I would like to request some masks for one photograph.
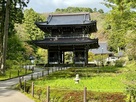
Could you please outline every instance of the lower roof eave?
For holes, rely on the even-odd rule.
[[[63,48],[68,47],[73,48],[74,47],[78,47],[76,46],[80,47],[79,46],[83,47],[88,46],[88,49],[92,49],[97,48],[100,46],[96,43],[92,44],[35,44],[38,46],[42,48],[47,49],[51,47],[65,47]]]

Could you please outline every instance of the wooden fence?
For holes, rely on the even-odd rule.
[[[25,92],[26,92],[36,99],[40,100],[40,102],[62,102],[59,100],[63,98],[63,100],[66,100],[68,102],[72,102],[72,99],[76,99],[75,98],[75,96],[77,96],[76,98],[79,98],[80,99],[80,102],[88,102],[88,99],[91,102],[95,100],[99,100],[98,101],[101,99],[97,99],[98,97],[96,98],[94,93],[94,98],[92,92],[90,95],[90,90],[87,90],[87,89],[85,86],[83,90],[76,90],[78,89],[73,90],[72,91],[75,95],[76,92],[76,95],[72,96],[73,94],[71,96],[71,92],[70,95],[69,93],[72,90],[62,88],[53,88],[49,86],[39,86],[34,83],[35,82],[29,82],[25,80],[27,79],[19,77],[21,78],[19,78],[20,88]],[[55,68],[51,68],[49,69],[48,67],[46,71],[36,72],[38,73],[32,73],[29,77],[30,81],[31,80],[43,77],[43,76],[48,75],[51,73],[56,72],[54,71],[64,70],[68,68],[57,68],[53,67]],[[68,93],[69,95],[70,97],[69,96],[69,101],[68,101],[64,98],[65,96],[63,97],[62,94],[65,94],[60,92],[64,92],[62,91],[67,91],[66,95]],[[125,97],[125,96],[121,94],[121,96],[119,93],[117,98],[119,97],[120,97],[120,102],[124,102],[125,101],[121,101],[125,99],[122,98]],[[113,99],[109,99],[111,98],[111,96],[117,96],[117,93],[115,93],[115,95],[114,94],[110,96],[109,96],[105,96],[109,98],[106,99],[112,100],[116,99],[116,98],[117,97],[113,97]],[[55,96],[56,94],[60,94],[60,96]],[[104,98],[102,94],[102,97],[99,98]],[[77,101],[75,102],[79,102],[79,101]],[[105,95],[107,95],[106,93]],[[60,99],[58,99],[59,97]],[[105,98],[104,100],[106,100]]]
[[[40,86],[33,85],[35,84],[34,83],[34,82],[31,83],[26,81],[25,78],[21,77],[19,77],[19,81],[20,89],[22,89],[24,93],[25,92],[26,92],[32,95],[32,97],[36,97],[35,98],[37,97],[40,101],[41,97],[41,94],[43,90],[39,90],[36,92],[35,93],[35,88]],[[50,75],[48,74],[52,73],[56,71],[68,69],[64,67],[62,68],[63,67],[58,68],[60,67],[57,68],[53,67],[55,68],[51,68],[49,69],[48,67],[46,71],[36,72],[38,73],[32,73],[30,76],[30,80],[37,79],[46,75]],[[44,99],[46,101],[41,101],[44,102],[51,102],[50,99],[51,99],[50,95],[51,91],[50,88],[51,90],[50,86],[46,86],[48,87],[43,89],[46,89],[44,91],[46,92],[44,96],[45,96]],[[83,90],[83,102],[87,102],[87,89],[86,86]]]
[[[37,92],[35,92],[35,85],[34,85],[34,82],[31,83],[31,88],[28,93],[30,92],[30,93],[32,97],[35,97],[36,98],[36,96],[39,96],[37,97],[38,99],[41,100],[41,93],[42,93],[42,91],[45,91],[46,92],[44,96],[45,96],[44,99],[45,101],[42,101],[42,102],[51,102],[51,98],[50,95],[52,91],[50,90],[51,89],[50,86],[47,86],[46,88],[44,88],[45,90],[38,90]],[[83,102],[87,102],[87,88],[85,86],[83,90]],[[25,92],[29,91],[27,89],[28,87],[26,87],[27,86],[27,84],[29,84],[30,85],[30,83],[27,83],[25,79],[23,84],[23,90]],[[55,102],[53,101],[53,102]],[[61,89],[60,89],[61,90]],[[30,91],[31,90],[31,91]],[[56,102],[56,101],[55,101]]]

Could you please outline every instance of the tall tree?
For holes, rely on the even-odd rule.
[[[112,50],[117,51],[117,48],[123,49],[125,48],[127,44],[127,40],[126,38],[127,32],[129,29],[133,30],[132,28],[133,24],[131,22],[131,24],[129,23],[132,18],[131,14],[132,14],[131,8],[135,8],[136,6],[135,7],[136,2],[133,0],[103,0],[106,2],[104,3],[107,7],[112,8],[112,9],[108,15],[107,16],[107,23],[110,25],[111,29],[109,31],[109,44]]]
[[[6,12],[5,16],[4,29],[3,40],[3,44],[2,55],[1,68],[2,74],[6,73],[5,72],[5,64],[6,58],[7,46],[8,34],[9,22],[9,18],[10,4],[10,0],[7,0],[6,7]]]
[[[31,8],[32,9],[26,9],[24,12],[24,23],[23,23],[27,34],[28,34],[30,38],[28,39],[34,40],[44,38],[44,33],[34,24],[36,21],[40,22],[38,21],[42,21],[46,19],[42,17],[44,16],[41,16],[41,15],[37,13]]]
[[[3,43],[2,45],[3,40],[3,36],[4,28],[4,21],[5,15],[4,17],[5,13],[5,0],[1,0],[0,3],[0,65],[1,67],[2,59],[2,47]]]
[[[8,35],[13,33],[14,31],[14,26],[15,22],[21,22],[21,17],[18,15],[22,15],[23,13],[22,11],[24,6],[26,6],[26,2],[23,0],[3,0],[3,2],[0,2],[1,5],[3,5],[2,8],[2,15],[3,21],[1,23],[1,29],[2,27],[1,35],[0,37],[3,38],[3,39],[0,45],[1,45],[0,50],[2,51],[0,57],[0,73],[4,74],[5,72],[6,67],[5,63],[6,61],[7,47]],[[17,7],[18,6],[20,7]]]

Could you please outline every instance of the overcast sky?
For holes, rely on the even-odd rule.
[[[110,10],[102,4],[100,3],[104,1],[102,0],[30,0],[30,1],[27,8],[33,8],[36,12],[41,13],[49,12],[53,12],[57,9],[55,8],[66,8],[70,6],[73,7],[88,7],[94,9],[92,8],[97,8],[97,10],[99,9],[103,9],[105,13],[106,12],[107,12]]]

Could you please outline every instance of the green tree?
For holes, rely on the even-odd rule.
[[[62,11],[58,8],[54,11],[56,12],[60,12]]]
[[[89,50],[88,55],[88,61],[91,61],[89,62],[96,60],[94,59],[95,55],[91,52]]]
[[[29,36],[31,40],[34,40],[44,38],[44,34],[35,24],[36,21],[40,22],[38,21],[43,21],[43,17],[39,16],[41,15],[37,13],[31,8],[32,9],[26,9],[24,12],[24,21],[23,25],[24,23],[24,27],[26,31],[26,32]]]
[[[7,59],[10,60],[17,60],[15,61],[19,62],[18,57],[21,57],[24,61],[23,56],[24,58],[25,48],[24,49],[23,44],[20,40],[17,35],[13,35],[8,39],[8,43],[7,54]]]
[[[9,9],[10,5],[10,0],[7,0],[6,6],[5,10],[6,8],[5,12],[6,12],[5,17],[5,21],[4,23],[3,21],[4,25],[3,29],[4,27],[3,32],[3,38],[2,47],[2,51],[1,64],[1,73],[4,74],[5,72],[6,67],[5,69],[6,58],[7,46],[8,35],[9,21],[9,15],[10,7]]]
[[[117,48],[124,49],[125,49],[125,48],[127,44],[127,40],[126,36],[129,29],[133,30],[133,27],[134,23],[129,23],[131,18],[135,19],[131,16],[132,14],[131,8],[135,6],[131,3],[136,3],[132,1],[134,0],[121,0],[123,1],[117,0],[105,0],[105,3],[104,3],[107,7],[111,7],[112,9],[108,15],[107,16],[107,23],[110,25],[111,29],[109,31],[109,41],[108,41],[110,46],[112,50],[117,51]]]
[[[84,12],[88,12],[92,13],[94,11],[90,8],[78,7],[68,7],[65,9],[61,9],[57,8],[55,11],[55,12],[62,13],[75,13]]]
[[[97,8],[95,8],[94,7],[93,12],[97,12]]]
[[[7,46],[8,38],[15,32],[14,27],[14,25],[17,21],[18,23],[21,22],[23,13],[22,11],[24,6],[26,6],[26,2],[21,0],[1,0],[0,3],[0,5],[2,5],[0,10],[1,16],[2,20],[1,18],[1,23],[0,25],[1,29],[0,33],[0,37],[2,40],[0,42],[0,51],[3,51],[1,52],[0,53],[0,73],[4,74],[5,72],[6,66],[5,66],[7,51]],[[17,6],[18,4],[18,8]]]
[[[98,12],[100,13],[104,13],[103,9],[99,9]]]
[[[31,8],[32,9],[26,9],[24,12],[24,20],[23,25],[25,30],[25,34],[28,38],[26,39],[30,41],[34,40],[45,39],[43,38],[49,36],[49,34],[46,34],[37,27],[35,23],[37,20],[37,22],[41,22],[46,19],[45,16],[42,15],[37,13]],[[29,47],[29,52],[26,53],[32,54],[36,57],[37,57],[39,61],[37,61],[37,63],[44,62],[45,62],[45,59],[47,59],[45,55],[43,54],[44,52],[44,50],[42,50],[39,48],[35,46],[28,44],[27,45],[28,49]],[[41,52],[43,53],[39,53],[39,51]],[[47,52],[46,53],[47,55]]]
[[[128,31],[127,38],[127,43],[126,50],[129,60],[136,60],[136,28],[135,29],[134,31],[130,30]],[[135,16],[136,18],[136,14],[135,12]],[[136,23],[135,26],[136,27]]]

